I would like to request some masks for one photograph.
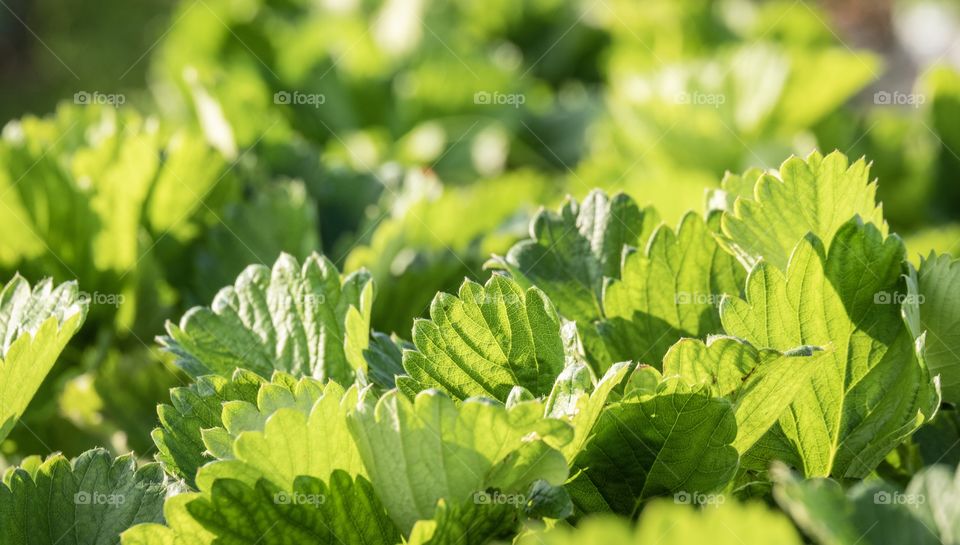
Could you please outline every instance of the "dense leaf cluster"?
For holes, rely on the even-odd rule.
[[[959,262],[932,254],[917,267],[908,262],[902,241],[884,223],[866,162],[816,153],[788,159],[776,173],[752,173],[754,188],[710,199],[725,204],[702,215],[691,211],[674,230],[628,197],[597,192],[532,219],[530,237],[487,263],[498,272],[482,285],[467,279],[456,294],[439,293],[407,342],[371,329],[370,311],[378,289],[364,269],[344,275],[325,257],[314,254],[303,263],[283,254],[271,268],[252,264],[208,306],[191,309],[158,340],[191,379],[158,408],[160,424],[153,434],[158,463],[135,468],[132,460],[93,450],[73,461],[29,459],[6,475],[0,490],[0,524],[5,544],[54,543],[67,534],[77,543],[158,544],[341,543],[485,543],[498,538],[524,543],[685,543],[695,541],[801,543],[800,531],[816,543],[958,543],[960,480],[944,462],[947,429],[955,425],[960,363],[956,312],[960,281]],[[30,286],[15,277],[0,298],[4,391],[39,382],[87,312],[74,284]],[[7,420],[16,419],[33,393],[25,386],[2,398]],[[765,497],[782,511],[761,505]]]

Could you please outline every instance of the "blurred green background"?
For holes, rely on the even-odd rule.
[[[888,222],[906,239],[912,258],[934,249],[958,255],[960,227],[960,3],[947,1],[555,0],[148,0],[81,3],[58,0],[0,0],[0,114],[5,122],[0,148],[0,270],[4,279],[19,271],[31,278],[79,279],[81,289],[93,295],[90,317],[0,452],[7,463],[56,448],[71,456],[95,445],[151,457],[156,405],[183,379],[153,342],[167,319],[176,320],[191,306],[207,303],[249,263],[271,264],[282,250],[300,257],[320,249],[344,269],[370,268],[378,283],[373,326],[406,337],[437,291],[455,289],[465,276],[482,281],[485,261],[525,235],[529,218],[541,206],[555,206],[568,194],[583,196],[593,187],[628,192],[641,204],[653,204],[671,224],[687,209],[704,210],[706,189],[717,187],[725,172],[777,167],[788,155],[835,149],[872,160]]]

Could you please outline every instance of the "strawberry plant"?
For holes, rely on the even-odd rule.
[[[0,545],[459,545],[670,544],[960,545],[960,131],[960,66],[944,38],[960,27],[960,10],[944,0],[861,3],[776,0],[491,0],[487,2],[411,0],[188,0],[90,10],[39,0],[0,9],[6,121],[0,143]],[[169,8],[166,26],[146,19]]]
[[[930,255],[916,268],[883,219],[867,163],[815,152],[806,158],[789,158],[777,172],[730,175],[711,201],[722,206],[685,215],[676,230],[623,194],[594,193],[533,217],[529,237],[487,264],[498,272],[483,284],[466,279],[456,294],[437,293],[425,318],[415,321],[409,342],[371,329],[370,311],[377,294],[376,282],[363,270],[344,275],[324,256],[281,256],[272,267],[252,264],[206,306],[191,308],[157,340],[189,378],[158,408],[159,426],[153,431],[157,463],[137,465],[95,449],[73,460],[29,458],[7,472],[0,490],[3,543],[69,542],[142,544],[231,543],[477,543],[515,539],[520,543],[685,542],[690,539],[798,543],[805,537],[817,543],[957,542],[958,505],[952,468],[932,463],[903,483],[878,477],[890,471],[908,471],[925,439],[916,432],[957,402],[955,378],[960,368],[952,300],[960,290],[960,265],[947,256]],[[5,419],[12,424],[87,311],[73,284],[30,286],[17,277],[3,291]]]

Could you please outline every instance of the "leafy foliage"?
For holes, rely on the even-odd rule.
[[[169,337],[159,339],[165,348],[177,356],[177,364],[193,376],[213,373],[228,375],[238,368],[246,368],[266,377],[275,370],[323,379],[328,378],[346,383],[350,382],[358,369],[366,368],[362,353],[369,334],[369,320],[374,288],[368,275],[363,271],[342,277],[329,260],[318,255],[310,256],[302,266],[291,256],[283,254],[271,269],[256,265],[248,267],[233,286],[220,290],[210,307],[197,307],[184,315],[179,325],[168,324]]]
[[[661,225],[652,231],[643,251],[635,249],[611,209],[635,218],[645,215],[627,199],[593,192],[584,210],[569,201],[561,225],[590,220],[589,273],[579,285],[550,279],[561,267],[519,266],[526,254],[550,257],[537,235],[494,263],[510,276],[496,274],[483,285],[465,280],[457,295],[437,294],[427,319],[415,322],[411,343],[372,331],[357,309],[373,302],[370,281],[349,293],[358,298],[330,327],[355,320],[337,354],[351,354],[352,377],[310,376],[305,367],[278,366],[269,380],[234,363],[233,379],[201,375],[195,384],[173,392],[174,405],[161,408],[162,426],[155,434],[165,466],[200,490],[168,503],[169,526],[140,526],[124,535],[128,543],[230,543],[253,539],[386,542],[402,536],[412,543],[441,543],[467,536],[478,543],[515,534],[524,518],[564,519],[605,512],[640,516],[637,536],[680,539],[719,525],[742,527],[715,513],[690,521],[675,531],[656,523],[672,510],[655,500],[664,496],[721,502],[737,487],[763,486],[772,477],[778,501],[799,527],[821,543],[852,543],[874,516],[885,517],[904,540],[929,520],[949,520],[949,501],[919,512],[897,504],[879,512],[866,502],[877,493],[899,494],[892,485],[864,483],[845,494],[827,479],[803,481],[778,464],[788,463],[807,477],[863,478],[934,416],[941,397],[927,367],[929,330],[948,329],[949,320],[923,308],[919,296],[923,282],[933,291],[952,287],[951,275],[909,274],[902,242],[852,213],[847,222],[800,235],[783,270],[762,255],[746,276],[720,228],[752,187],[747,177],[728,176],[707,218],[688,214],[675,232]],[[849,171],[842,156],[814,157],[784,169],[808,169],[808,176],[783,175],[792,184],[837,184],[835,173]],[[799,539],[784,520],[752,507],[736,505],[721,512],[750,514],[786,543]],[[587,518],[576,532],[611,532],[630,542],[632,530]],[[542,282],[582,318],[571,322],[538,285]],[[333,499],[333,503],[311,506],[278,504],[276,497]],[[215,349],[190,353],[197,367],[221,357]],[[934,486],[936,471],[920,476],[911,489]],[[328,292],[342,294],[349,283],[330,279]],[[622,347],[632,344],[655,352],[657,360]],[[659,315],[670,327],[645,329]],[[304,290],[283,287],[281,301]],[[542,533],[544,539],[565,539],[562,531]],[[340,307],[343,298],[324,302],[325,308]],[[275,322],[247,318],[253,325]],[[614,247],[622,259],[614,268]],[[827,245],[819,233],[833,234]]]
[[[50,279],[42,281],[32,288],[24,278],[16,276],[4,286],[0,294],[0,441],[7,435],[25,409],[69,340],[81,326],[86,316],[88,307],[87,302],[80,297],[76,283],[65,283],[55,287]]]
[[[553,485],[561,485],[567,477],[567,467],[562,455],[546,445],[562,445],[570,440],[573,431],[561,421],[543,418],[543,407],[534,401],[521,403],[509,409],[481,400],[468,400],[458,407],[445,395],[428,391],[418,395],[413,402],[393,391],[375,403],[371,400],[364,402],[350,418],[351,429],[376,491],[393,519],[402,530],[409,532],[418,519],[432,519],[439,499],[456,505],[491,487],[506,495],[522,495],[534,481],[542,479]]]
[[[864,480],[846,492],[828,479],[862,479],[875,470],[905,480],[912,468],[949,456],[950,406],[936,420],[942,378],[950,387],[950,298],[957,284],[950,259],[933,256],[913,270],[900,239],[853,213],[843,224],[794,225],[777,236],[779,244],[803,230],[783,269],[762,253],[747,274],[733,252],[745,247],[779,256],[782,246],[734,243],[725,221],[759,222],[741,211],[752,175],[727,177],[707,216],[688,213],[677,230],[647,224],[658,216],[623,197],[594,192],[582,207],[569,200],[559,218],[543,213],[532,239],[491,263],[503,270],[482,284],[466,279],[456,295],[438,293],[426,318],[415,321],[410,341],[371,330],[374,282],[364,270],[342,276],[330,260],[313,253],[303,265],[283,254],[273,268],[251,265],[207,307],[193,308],[160,340],[192,382],[172,390],[153,433],[159,463],[143,473],[159,476],[161,467],[193,490],[169,497],[161,518],[156,501],[137,525],[114,523],[104,532],[129,544],[179,545],[293,541],[387,543],[487,542],[503,538],[584,539],[691,539],[705,532],[747,536],[731,516],[755,517],[765,534],[793,543],[798,537],[781,516],[738,504],[701,516],[657,501],[664,496],[717,503],[770,491],[799,528],[820,543],[854,543],[878,516],[891,526],[882,536],[923,542],[917,531],[929,527],[945,539],[954,539],[952,489],[943,488],[944,468],[921,468],[904,494],[937,499],[928,505],[882,504],[876,494],[903,495],[895,485]],[[18,277],[4,292],[7,344],[16,346],[18,333],[79,323],[85,308],[70,283],[55,289],[49,281],[32,290]],[[834,186],[838,173],[858,172],[842,156],[787,161],[783,176],[767,183]],[[578,233],[581,260],[566,266],[544,233],[561,225]],[[640,516],[636,531],[619,522],[593,522],[593,513]],[[40,462],[29,459],[9,475],[37,477]],[[581,526],[575,530],[536,531],[569,520]],[[559,274],[575,263],[586,266],[573,281]],[[145,478],[160,496],[167,492],[165,481]],[[656,521],[670,518],[686,520],[676,531]],[[649,236],[625,231],[624,218]],[[49,514],[62,508],[45,504],[32,507]],[[17,491],[10,509],[26,507]],[[566,306],[557,308],[541,282]]]
[[[610,197],[598,190],[594,190],[581,203],[569,199],[557,213],[543,210],[534,217],[530,225],[530,238],[513,246],[504,258],[495,258],[490,264],[506,269],[517,279],[541,288],[557,306],[561,314],[570,319],[589,323],[603,316],[602,298],[605,278],[619,278],[623,252],[628,247],[643,247],[659,221],[653,209],[640,209],[630,197],[621,193]]]
[[[911,481],[906,490],[906,498],[918,498],[913,504],[914,512],[931,534],[938,536],[940,543],[960,543],[960,502],[957,497],[960,492],[960,473],[944,466],[934,465],[919,472]]]
[[[682,336],[700,337],[720,332],[717,304],[724,293],[739,294],[744,274],[742,268],[714,241],[721,215],[712,213],[706,221],[694,213],[686,214],[676,233],[661,224],[653,209],[640,209],[631,198],[621,194],[611,197],[594,190],[581,205],[571,199],[558,214],[542,212],[531,222],[531,239],[516,244],[505,257],[492,260],[491,265],[506,270],[526,284],[542,286],[564,317],[578,322],[587,354],[597,368],[605,370],[613,361],[632,360],[658,365],[669,347]]]
[[[828,479],[800,480],[783,467],[775,467],[776,488],[774,493],[777,500],[805,532],[819,542],[827,545],[861,543],[881,544],[906,542],[922,544],[956,543],[956,480],[952,480],[951,472],[942,466],[932,466],[917,474],[905,492],[889,484],[863,481],[846,491],[836,482]]]
[[[825,247],[829,247],[839,229],[853,216],[859,216],[866,222],[875,223],[885,235],[886,227],[882,217],[882,208],[876,204],[876,184],[868,182],[869,170],[865,160],[861,159],[851,165],[844,154],[835,152],[825,157],[814,151],[804,160],[794,157],[784,162],[779,171],[780,178],[764,174],[757,181],[752,194],[741,194],[733,206],[731,213],[724,216],[723,231],[730,245],[748,267],[752,267],[760,257],[775,267],[785,270],[794,247],[808,232],[822,240]]]
[[[573,460],[584,448],[593,435],[594,428],[608,402],[616,398],[618,394],[615,389],[620,388],[631,369],[631,365],[626,362],[615,364],[601,377],[599,381],[595,381],[588,365],[581,362],[572,362],[566,366],[564,370],[558,377],[546,401],[545,412],[546,416],[566,420],[574,427],[574,439],[561,449],[569,461]]]
[[[361,478],[355,481],[347,473],[338,471],[331,474],[329,486],[316,478],[300,477],[289,494],[265,480],[259,480],[254,487],[231,479],[221,479],[214,483],[209,500],[201,497],[189,503],[187,508],[191,515],[215,537],[214,543],[289,543],[291,539],[328,544],[357,542],[387,545],[396,543],[399,533],[386,516],[368,482]]]
[[[722,251],[713,236],[720,218],[715,214],[705,222],[700,216],[690,213],[684,217],[676,234],[667,227],[660,227],[653,235],[644,251],[625,254],[619,280],[610,281],[604,289],[605,320],[597,326],[614,361],[629,360],[658,365],[671,345],[682,337],[700,338],[722,332],[717,304],[724,294],[739,295],[743,279],[743,270],[730,255]]]
[[[89,293],[124,295],[124,304],[111,309],[107,304],[93,308],[98,321],[115,321],[123,328],[132,328],[165,303],[152,294],[141,292],[141,282],[151,283],[160,275],[155,257],[146,251],[166,238],[189,240],[201,222],[205,207],[216,206],[220,195],[216,188],[229,189],[232,178],[222,173],[227,161],[189,128],[171,134],[158,129],[157,123],[133,111],[102,107],[63,106],[50,118],[26,117],[7,126],[0,147],[0,179],[4,240],[0,245],[0,266],[33,275],[53,276],[57,279],[78,279]],[[52,199],[44,195],[59,195]]]
[[[912,437],[912,443],[916,446],[917,452],[921,465],[945,464],[954,467],[960,466],[960,451],[957,447],[960,443],[960,413],[956,408],[941,407],[934,419],[919,429]]]
[[[413,344],[394,335],[388,335],[375,331],[371,333],[370,343],[363,353],[369,367],[370,380],[384,388],[390,389],[396,386],[396,377],[405,373],[402,363],[402,351],[414,348]]]
[[[802,347],[783,354],[770,349],[759,351],[747,343],[731,337],[712,337],[705,343],[698,340],[683,339],[671,348],[664,360],[663,373],[667,376],[679,376],[688,383],[708,387],[712,395],[728,399],[733,405],[737,427],[737,436],[732,445],[742,454],[749,451],[777,421],[812,375],[820,371],[827,353],[818,348]]]
[[[637,393],[607,407],[594,428],[595,437],[575,462],[575,466],[584,470],[571,485],[573,498],[586,511],[612,510],[624,514],[632,514],[640,502],[653,497],[683,492],[699,494],[715,491],[731,479],[738,466],[738,453],[732,445],[737,432],[733,408],[726,400],[711,397],[706,390],[690,390],[666,382],[652,395]]]
[[[488,543],[957,543],[960,375],[957,358],[960,73],[948,66],[926,66],[939,34],[927,30],[931,12],[948,31],[956,18],[947,2],[898,2],[895,9],[862,9],[840,2],[657,0],[324,1],[216,0],[174,2],[166,27],[148,10],[114,6],[89,14],[55,0],[12,3],[3,53],[8,118],[67,99],[49,116],[26,115],[5,125],[0,143],[0,278],[14,278],[0,293],[0,468],[0,543],[193,545],[283,543],[484,545]],[[878,53],[853,49],[843,42],[851,35]],[[158,352],[147,342],[168,324]]]
[[[919,321],[917,334],[925,332],[925,348],[924,357],[931,374],[940,376],[944,400],[956,404],[960,403],[960,314],[957,288],[960,284],[960,263],[947,255],[938,256],[931,254],[927,259],[922,260],[912,295],[917,304]]]
[[[776,428],[747,457],[762,470],[773,459],[781,459],[804,470],[805,476],[865,477],[889,451],[935,414],[940,396],[914,349],[914,338],[901,317],[895,294],[907,292],[900,274],[905,251],[898,237],[884,237],[876,226],[853,220],[841,226],[827,251],[817,237],[804,240],[795,249],[785,273],[764,261],[754,267],[747,281],[746,299],[726,298],[720,309],[725,330],[756,345],[786,350],[803,345],[832,346],[824,371],[812,375]]]
[[[214,375],[199,377],[197,381],[187,387],[173,389],[170,393],[171,405],[161,404],[157,409],[161,426],[153,431],[152,435],[158,450],[157,458],[169,472],[193,485],[195,476],[200,466],[209,461],[202,435],[203,430],[222,426],[222,404],[231,401],[255,401],[263,379],[254,373],[239,368],[230,380]]]
[[[417,349],[404,352],[403,365],[408,375],[408,388],[416,381],[418,390],[435,387],[458,399],[481,396],[504,401],[514,386],[521,386],[538,397],[547,394],[564,365],[565,357],[560,332],[560,319],[547,297],[537,288],[523,289],[515,282],[501,276],[494,276],[484,286],[468,281],[461,286],[458,297],[439,293],[430,308],[431,320],[416,321],[413,331],[413,342]]]
[[[324,386],[311,379],[305,378],[284,387],[265,383],[261,388],[256,406],[246,402],[238,401],[225,404],[223,414],[224,427],[205,430],[203,434],[206,448],[221,460],[202,467],[197,474],[197,484],[202,489],[210,489],[217,479],[226,478],[243,481],[252,486],[260,479],[266,479],[286,490],[290,490],[297,478],[304,475],[326,480],[336,469],[352,475],[366,475],[357,450],[353,446],[346,419],[348,409],[356,403],[356,388],[346,391],[333,381]],[[299,438],[292,443],[291,437]]]
[[[137,465],[132,455],[113,459],[105,450],[97,449],[85,453],[71,462],[60,455],[54,455],[42,462],[37,458],[29,460],[23,467],[7,470],[0,488],[0,530],[5,544],[54,543],[109,545],[117,544],[119,533],[136,524],[162,521],[162,506],[166,491],[166,479],[158,464]]]

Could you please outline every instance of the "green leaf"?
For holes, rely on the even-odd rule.
[[[744,460],[746,466],[763,471],[772,459],[780,459],[803,471],[805,476],[864,477],[894,448],[933,415],[939,403],[937,390],[916,354],[913,337],[904,323],[897,295],[907,293],[900,273],[905,250],[898,237],[885,238],[877,227],[854,220],[839,228],[827,254],[818,239],[811,238],[800,243],[794,251],[785,274],[765,261],[756,266],[747,280],[746,300],[728,298],[720,305],[725,331],[757,346],[783,350],[805,345],[830,347],[819,366],[778,423]]]
[[[49,457],[42,465],[8,471],[0,488],[0,534],[5,545],[33,544],[60,545],[111,545],[118,543],[121,532],[134,524],[163,521],[162,508],[166,485],[163,473],[158,464],[148,464],[137,468],[132,454],[113,459],[103,448],[86,452],[71,462],[59,454]]]
[[[69,340],[79,329],[86,317],[88,305],[80,296],[76,282],[68,282],[55,287],[50,279],[42,281],[32,288],[25,279],[17,275],[0,290],[0,442],[6,437],[24,411]]]
[[[904,497],[916,515],[931,533],[936,533],[940,543],[944,545],[960,545],[960,471],[940,465],[925,468],[916,474],[908,486]]]
[[[876,204],[876,184],[868,182],[869,166],[863,158],[851,165],[843,153],[835,152],[825,157],[814,151],[805,160],[793,156],[781,165],[778,176],[767,174],[761,176],[754,189],[752,197],[742,196],[734,203],[733,211],[723,216],[722,227],[726,242],[748,268],[752,268],[760,259],[782,270],[786,269],[791,250],[810,232],[828,245],[838,230],[851,218],[858,215],[868,222],[874,223],[886,234],[886,226],[882,214],[882,207]]]
[[[749,199],[753,197],[755,184],[764,174],[764,170],[754,167],[747,170],[742,174],[738,174],[727,171],[721,181],[721,189],[707,189],[707,196],[706,209],[710,211],[719,210],[733,213],[737,198]]]
[[[513,535],[518,524],[519,511],[513,502],[479,502],[472,498],[455,506],[451,506],[444,500],[439,500],[434,518],[430,520],[421,520],[416,523],[407,541],[408,545],[485,545],[495,538],[508,539]]]
[[[354,543],[368,545],[392,545],[399,542],[400,536],[396,528],[386,515],[369,482],[362,477],[353,477],[343,471],[334,471],[326,482],[314,477],[298,477],[290,489],[279,487],[265,478],[251,484],[228,478],[216,480],[208,492],[185,494],[170,499],[165,507],[169,525],[149,524],[136,526],[123,534],[123,545],[229,545],[309,543],[326,544]]]
[[[919,311],[919,329],[914,331],[915,337],[925,333],[925,344],[924,359],[932,376],[939,375],[944,401],[960,405],[960,260],[954,260],[948,255],[938,255],[931,253],[929,257],[922,260],[918,273],[916,291],[909,296],[915,298]]]
[[[564,317],[586,323],[599,319],[602,314],[602,291],[605,278],[616,278],[620,276],[621,260],[625,247],[643,247],[659,221],[655,211],[648,209],[641,210],[631,198],[621,192],[611,198],[599,190],[594,190],[580,203],[570,198],[557,213],[543,210],[531,221],[530,238],[513,246],[504,258],[493,258],[490,265],[510,271],[513,276],[526,285],[536,285],[547,294]]]
[[[532,484],[525,498],[524,513],[528,516],[533,518],[563,520],[571,516],[575,510],[571,497],[564,486],[554,486],[540,479]]]
[[[950,409],[941,408],[933,419],[915,432],[912,438],[917,447],[919,456],[922,461],[923,465],[946,464],[954,467],[960,466],[960,412],[955,408]]]
[[[560,447],[572,438],[570,427],[559,420],[544,418],[542,405],[536,402],[522,402],[509,409],[486,400],[469,399],[458,405],[440,392],[428,391],[418,394],[413,403],[393,390],[375,403],[368,396],[348,418],[352,433],[373,485],[391,517],[404,533],[409,533],[417,519],[433,519],[439,499],[456,506],[489,487],[494,487],[504,494],[524,494],[531,482],[542,479],[554,485],[562,484],[567,479],[567,467],[562,454],[544,445],[543,440]]]
[[[631,363],[621,362],[612,366],[595,385],[592,373],[587,365],[582,363],[573,363],[567,366],[557,379],[551,392],[545,403],[545,413],[547,417],[565,420],[571,424],[574,430],[574,439],[560,450],[570,462],[582,451],[593,434],[593,429],[614,389],[623,382],[631,368]]]
[[[239,276],[235,284],[220,291],[210,307],[195,307],[184,315],[178,326],[167,322],[168,336],[158,339],[166,349],[176,355],[178,365],[194,377],[209,374],[229,375],[237,368],[245,368],[267,377],[275,370],[322,380],[331,379],[347,385],[352,381],[356,370],[365,368],[362,352],[369,335],[369,327],[361,339],[356,339],[356,327],[350,327],[351,321],[369,324],[374,288],[368,274],[362,271],[342,277],[330,261],[316,254],[311,255],[301,267],[292,256],[283,254],[270,270],[264,265],[251,265]]]
[[[722,331],[717,307],[723,294],[739,294],[745,273],[740,265],[717,244],[714,234],[721,218],[715,213],[705,222],[698,214],[689,213],[683,218],[677,233],[663,225],[654,234],[644,252],[632,252],[625,257],[620,279],[609,282],[604,291],[603,299],[606,318],[598,326],[601,337],[605,340],[614,361],[630,360],[658,366],[669,347],[682,337],[700,338]]]
[[[231,401],[255,401],[261,385],[264,381],[259,375],[242,369],[237,369],[230,380],[214,375],[200,377],[188,387],[175,388],[170,391],[171,405],[161,404],[156,408],[161,425],[153,431],[152,436],[158,451],[157,458],[168,472],[184,480],[191,486],[196,487],[194,479],[199,467],[212,459],[206,452],[201,431],[210,428],[222,427],[222,404]]]
[[[386,389],[390,389],[396,387],[396,377],[406,374],[402,363],[403,351],[416,349],[414,345],[394,335],[389,335],[378,332],[372,332],[369,345],[363,352],[369,371],[369,378],[376,384]]]
[[[229,479],[220,479],[213,483],[209,498],[200,497],[186,504],[187,511],[216,538],[213,543],[217,545],[246,545],[252,543],[273,544],[306,543],[327,544],[358,543],[373,545],[393,545],[399,541],[399,533],[384,511],[369,482],[361,477],[356,478],[338,470],[329,476],[329,486],[322,480],[311,477],[299,477],[289,491],[266,480],[260,480],[252,487],[242,482]]]
[[[547,296],[537,288],[524,289],[516,282],[501,275],[494,275],[484,286],[468,280],[463,283],[457,296],[442,293],[437,295],[430,308],[431,320],[418,320],[414,326],[413,339],[416,349],[404,352],[403,365],[410,377],[420,383],[420,389],[437,388],[458,400],[480,395],[504,402],[514,386],[522,386],[537,396],[546,395],[564,366],[565,359],[560,320]]]
[[[639,364],[629,376],[625,391],[637,395],[651,395],[657,392],[664,378],[662,373],[657,369],[649,365]]]
[[[607,405],[593,431],[594,437],[575,461],[574,466],[581,471],[572,484],[571,495],[585,511],[611,510],[624,514],[633,514],[640,502],[653,497],[682,492],[693,494],[710,492],[723,486],[733,477],[738,465],[739,456],[733,445],[737,432],[734,409],[729,401],[711,396],[707,388],[690,389],[674,381],[663,382],[656,394],[628,393],[623,400]]]
[[[860,482],[845,492],[838,482],[828,479],[802,480],[779,463],[771,472],[776,482],[774,496],[780,505],[803,531],[821,545],[896,545],[907,543],[918,545],[933,545],[941,543],[932,529],[927,527],[912,513],[910,505],[925,500],[902,492],[883,482]]]
[[[357,387],[346,390],[336,382],[321,383],[305,376],[299,379],[277,372],[271,382],[253,380],[243,386],[259,385],[253,402],[242,399],[225,400],[218,422],[223,427],[201,429],[201,436],[208,455],[219,458],[202,466],[196,474],[196,485],[201,493],[178,496],[176,503],[166,503],[168,526],[153,525],[135,528],[124,536],[124,543],[206,544],[213,543],[247,543],[248,533],[276,525],[276,536],[262,538],[268,542],[310,539],[324,542],[365,538],[364,543],[396,542],[396,530],[385,514],[365,477],[366,473],[347,425],[346,412],[357,403]],[[249,379],[250,372],[245,372],[237,378]],[[329,507],[320,504],[325,501],[333,502]]]
[[[193,493],[184,493],[169,497],[163,504],[163,513],[166,525],[158,523],[147,523],[135,525],[121,534],[121,541],[123,545],[210,545],[215,536],[205,529],[188,511],[186,505],[201,495]]]
[[[663,371],[664,376],[677,376],[687,384],[708,387],[714,396],[727,398],[733,403],[737,425],[737,436],[732,445],[742,454],[749,450],[776,422],[819,366],[824,354],[822,350],[806,349],[785,354],[772,350],[758,350],[747,343],[731,337],[710,337],[706,343],[692,339],[683,339],[673,346],[664,358]]]
[[[261,386],[256,405],[243,401],[228,402],[224,406],[222,418],[225,428],[203,431],[206,448],[221,459],[201,467],[196,477],[198,488],[209,491],[216,480],[226,478],[242,481],[251,487],[263,478],[289,491],[299,476],[314,477],[326,481],[334,471],[341,470],[351,475],[367,475],[351,436],[346,419],[347,411],[358,402],[356,386],[345,391],[337,382],[329,382],[325,385],[305,377],[293,384],[283,385],[268,383]]]
[[[706,342],[696,339],[682,339],[672,346],[665,356],[662,365],[662,372],[665,377],[676,376],[689,385],[704,385],[714,396],[735,399],[745,385],[745,380],[751,377],[761,361],[761,352],[749,344],[733,337],[719,336],[709,336]]]
[[[643,511],[635,528],[628,519],[620,517],[600,516],[588,517],[573,528],[558,527],[551,530],[528,533],[520,538],[517,545],[650,545],[687,545],[693,543],[709,543],[719,545],[771,544],[782,545],[799,545],[803,542],[787,518],[761,504],[748,504],[726,503],[699,510],[687,505],[658,500],[649,504]]]

